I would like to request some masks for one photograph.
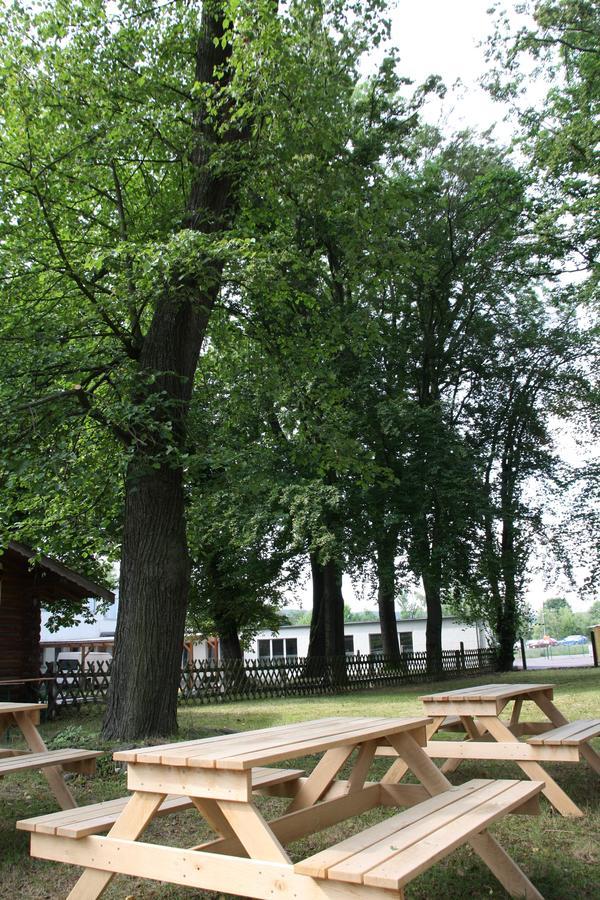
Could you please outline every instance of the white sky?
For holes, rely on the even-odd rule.
[[[487,68],[482,44],[493,29],[492,19],[488,14],[489,0],[397,0],[396,9],[391,13],[392,25],[392,42],[400,51],[402,73],[420,83],[432,74],[440,75],[449,90],[443,104],[433,103],[428,110],[427,117],[434,124],[442,115],[451,131],[473,126],[481,131],[496,125],[494,136],[501,142],[509,142],[511,127],[502,121],[505,110],[493,101],[477,83]]]

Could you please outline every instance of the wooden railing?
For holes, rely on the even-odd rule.
[[[285,696],[302,696],[332,694],[382,686],[425,681],[469,674],[488,674],[497,670],[497,658],[495,649],[465,650],[442,651],[441,661],[436,665],[423,653],[404,653],[398,661],[379,654],[310,659],[294,657],[251,660],[198,661],[182,669],[179,692],[179,703],[206,703]],[[50,716],[65,708],[78,708],[87,704],[104,702],[110,681],[110,662],[91,663],[82,671],[80,665],[64,672],[52,671],[52,666],[43,674],[55,676],[41,684],[40,694],[48,701]]]

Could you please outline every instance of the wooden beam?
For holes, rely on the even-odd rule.
[[[107,872],[111,875],[120,873],[134,877],[146,878],[209,891],[238,894],[242,888],[245,895],[263,900],[299,900],[398,900],[399,892],[315,880],[310,877],[295,873],[291,864],[231,857],[226,860],[220,855],[108,837],[91,836],[75,841],[65,838],[34,833],[31,837],[33,856]]]

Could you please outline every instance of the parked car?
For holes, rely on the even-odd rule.
[[[529,649],[545,648],[551,646],[555,646],[559,643],[557,640],[547,635],[542,638],[530,640],[527,643],[528,650]]]
[[[569,635],[557,642],[560,645],[581,645],[589,643],[589,639],[583,635]]]

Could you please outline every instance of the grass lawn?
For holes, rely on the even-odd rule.
[[[567,897],[600,899],[600,779],[584,764],[548,764],[548,770],[585,813],[583,819],[565,819],[555,813],[543,797],[540,817],[509,816],[491,829],[547,900],[563,900]],[[176,739],[182,740],[336,715],[398,716],[422,714],[419,695],[450,687],[446,682],[316,698],[280,699],[186,708],[180,710],[180,731]],[[15,831],[15,820],[54,811],[57,807],[42,775],[35,771],[4,778],[0,784],[0,897],[25,900],[65,898],[81,870],[61,864],[29,858],[27,833]],[[113,765],[110,747],[100,741],[101,710],[90,709],[64,715],[56,722],[40,726],[43,735],[50,747],[79,746],[104,750],[95,778],[73,777],[69,783],[80,805],[126,795],[125,774]],[[407,898],[450,900],[457,898],[503,898],[507,896],[490,872],[468,848],[463,848],[414,881],[407,890]],[[452,681],[452,688],[479,682],[555,683],[555,701],[569,719],[597,717],[600,713],[600,669],[567,669]],[[149,827],[144,840],[187,847],[212,836],[193,810],[162,818]],[[214,898],[220,895],[117,876],[103,897],[145,900],[152,898]],[[392,810],[376,810],[289,846],[293,860],[304,857],[390,814]],[[519,768],[506,762],[465,762],[450,778],[456,785],[474,777],[495,778],[519,778]],[[266,797],[257,801],[269,816],[282,814],[286,801]],[[309,771],[316,759],[306,758],[297,763]],[[390,763],[380,759],[374,762],[372,773]],[[11,732],[10,740],[18,747],[17,733]]]

